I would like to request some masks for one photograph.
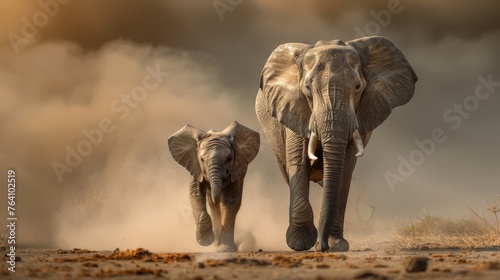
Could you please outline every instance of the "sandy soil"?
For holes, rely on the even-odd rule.
[[[496,247],[483,249],[467,250],[452,248],[430,248],[425,246],[417,249],[404,249],[374,250],[370,249],[356,250],[350,252],[330,254],[313,252],[269,252],[265,251],[237,253],[155,253],[144,249],[105,251],[92,251],[84,249],[63,250],[45,249],[21,249],[16,252],[19,257],[15,273],[9,272],[5,256],[0,266],[0,279],[89,279],[93,278],[144,279],[314,279],[450,279],[454,278],[467,279],[500,279],[500,248]]]

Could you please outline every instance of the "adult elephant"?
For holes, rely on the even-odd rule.
[[[383,122],[395,107],[405,104],[413,97],[417,76],[400,50],[388,39],[381,37],[366,37],[360,39],[344,42],[338,40],[328,41],[320,41],[313,45],[298,43],[289,43],[278,46],[269,57],[261,73],[260,86],[256,101],[257,116],[270,143],[281,171],[290,188],[289,225],[286,235],[287,245],[294,250],[309,250],[316,242],[316,249],[320,251],[348,251],[350,245],[343,237],[344,214],[353,171],[356,163],[356,157],[361,156],[373,130]],[[323,187],[322,205],[317,231],[314,225],[312,208],[309,202],[309,181],[319,182]]]

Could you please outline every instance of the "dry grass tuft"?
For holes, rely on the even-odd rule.
[[[498,230],[498,225],[499,221],[497,215],[498,209],[497,204],[488,208],[494,215],[495,225],[477,211],[470,208],[471,213],[471,217],[454,220],[426,214],[416,222],[400,228],[397,232],[399,245],[403,247],[410,248],[430,249],[433,248],[450,248],[467,249],[488,248],[500,246],[500,234]]]

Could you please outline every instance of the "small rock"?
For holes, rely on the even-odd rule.
[[[429,251],[430,249],[428,246],[424,245],[423,245],[419,247],[420,251]]]
[[[428,258],[424,257],[413,257],[411,258],[410,258],[406,267],[406,271],[411,273],[418,272],[422,272],[426,271],[427,268]]]
[[[320,263],[315,266],[318,268],[324,269],[326,268],[330,268],[330,266],[328,264],[324,263]]]
[[[87,267],[98,267],[98,264],[93,262],[86,262],[82,264],[82,266]]]

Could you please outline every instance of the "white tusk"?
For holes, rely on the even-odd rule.
[[[316,148],[317,142],[317,137],[315,133],[313,132],[311,132],[311,134],[308,145],[308,157],[312,160],[316,160],[318,159],[315,155],[314,153]]]
[[[358,130],[356,129],[354,132],[352,137],[354,141],[357,148],[358,152],[356,155],[356,157],[361,157],[364,153],[364,147],[363,142],[361,138]]]

